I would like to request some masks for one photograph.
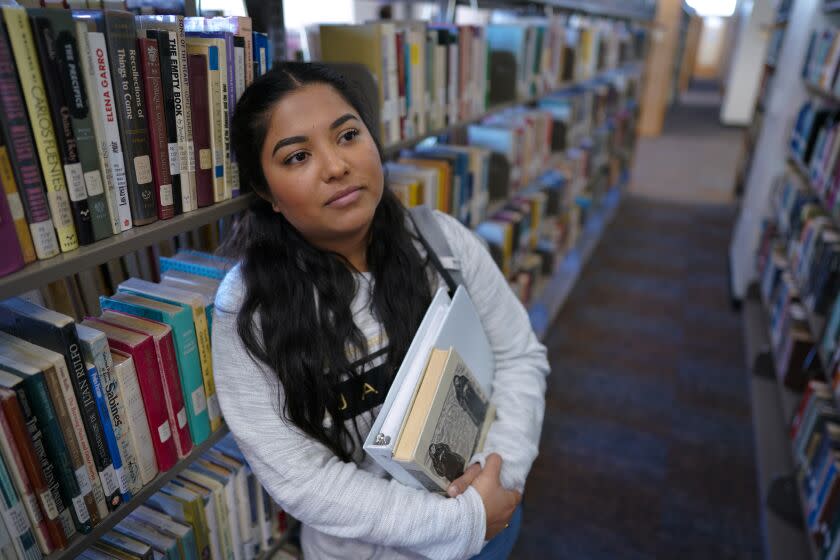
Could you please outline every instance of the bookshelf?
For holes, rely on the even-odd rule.
[[[253,200],[254,194],[245,195],[145,226],[138,226],[127,231],[47,260],[31,263],[19,271],[0,278],[0,300],[15,296],[83,271],[244,211]],[[621,190],[628,180],[626,175],[602,197],[595,200],[578,242],[559,262],[552,275],[535,288],[528,312],[535,330],[541,339],[545,337],[548,327],[568,297],[586,263],[594,251],[607,225],[616,213],[621,196]],[[228,433],[227,427],[223,426],[172,468],[160,474],[127,502],[104,518],[89,534],[73,536],[67,547],[44,557],[50,560],[62,560],[76,557],[130,514],[133,510],[183,471]],[[546,8],[576,12],[602,17],[633,19],[650,19],[655,3],[650,0],[589,2],[556,0],[539,3]],[[493,106],[485,112],[470,119],[385,147],[386,157],[392,157],[428,137],[446,135],[498,112],[522,105],[532,105],[552,91],[539,96]],[[631,62],[616,68],[605,70],[586,80],[564,83],[553,92],[574,88],[592,88],[615,76],[642,72],[641,62]],[[608,161],[601,157],[593,164],[593,178],[575,187],[581,191],[598,180]],[[498,201],[489,208],[489,213],[501,209],[512,197],[529,191],[528,187],[509,194],[508,199]],[[258,560],[267,560],[285,541],[285,536],[271,548],[260,553]],[[630,151],[622,149],[611,153],[627,161],[631,156]],[[195,1],[185,2],[187,14],[196,14]],[[290,531],[298,523],[290,519]]]
[[[173,237],[179,234],[215,222],[220,219],[246,209],[255,195],[249,193],[217,204],[188,213],[179,215],[167,220],[160,220],[145,226],[139,226],[97,242],[43,261],[37,261],[10,275],[0,278],[0,300],[8,298],[25,291],[34,289],[73,273],[92,267],[134,251]]]
[[[742,317],[745,345],[746,364],[750,389],[753,430],[755,435],[758,477],[757,483],[760,500],[760,517],[765,528],[765,557],[771,560],[785,560],[791,558],[817,558],[813,545],[802,530],[792,526],[769,509],[767,502],[768,493],[774,478],[792,473],[794,466],[786,419],[792,418],[799,399],[798,395],[783,385],[775,373],[775,359],[771,365],[767,359],[771,353],[767,315],[758,296],[748,296],[744,304]],[[801,495],[798,503],[802,507]]]

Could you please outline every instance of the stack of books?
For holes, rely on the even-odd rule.
[[[235,158],[231,152],[229,130],[234,104],[246,87],[269,66],[266,35],[252,32],[250,18],[186,18],[179,16],[137,16],[120,10],[78,11],[5,6],[0,29],[0,79],[4,87],[0,103],[0,177],[7,197],[0,198],[0,240],[7,249],[0,258],[0,275],[12,272],[37,259],[47,259],[137,227],[239,196],[240,188]]]

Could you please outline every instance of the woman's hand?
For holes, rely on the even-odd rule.
[[[502,487],[499,478],[502,460],[498,454],[492,453],[486,458],[484,470],[476,463],[470,466],[461,477],[452,482],[448,490],[448,496],[455,497],[463,492],[471,485],[476,488],[483,502],[486,515],[486,529],[485,540],[489,540],[506,528],[517,506],[521,500],[521,495],[515,491],[509,491]]]

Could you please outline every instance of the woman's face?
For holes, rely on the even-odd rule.
[[[270,116],[270,122],[261,155],[261,163],[270,193],[273,209],[281,214],[312,244],[329,243],[348,235],[366,233],[383,191],[383,171],[377,148],[370,133],[353,107],[331,86],[324,84],[311,84],[294,91],[277,103]]]

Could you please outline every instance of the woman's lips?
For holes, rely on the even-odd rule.
[[[361,194],[362,186],[357,186],[340,191],[331,197],[325,205],[335,208],[341,208],[352,204],[358,200]]]

